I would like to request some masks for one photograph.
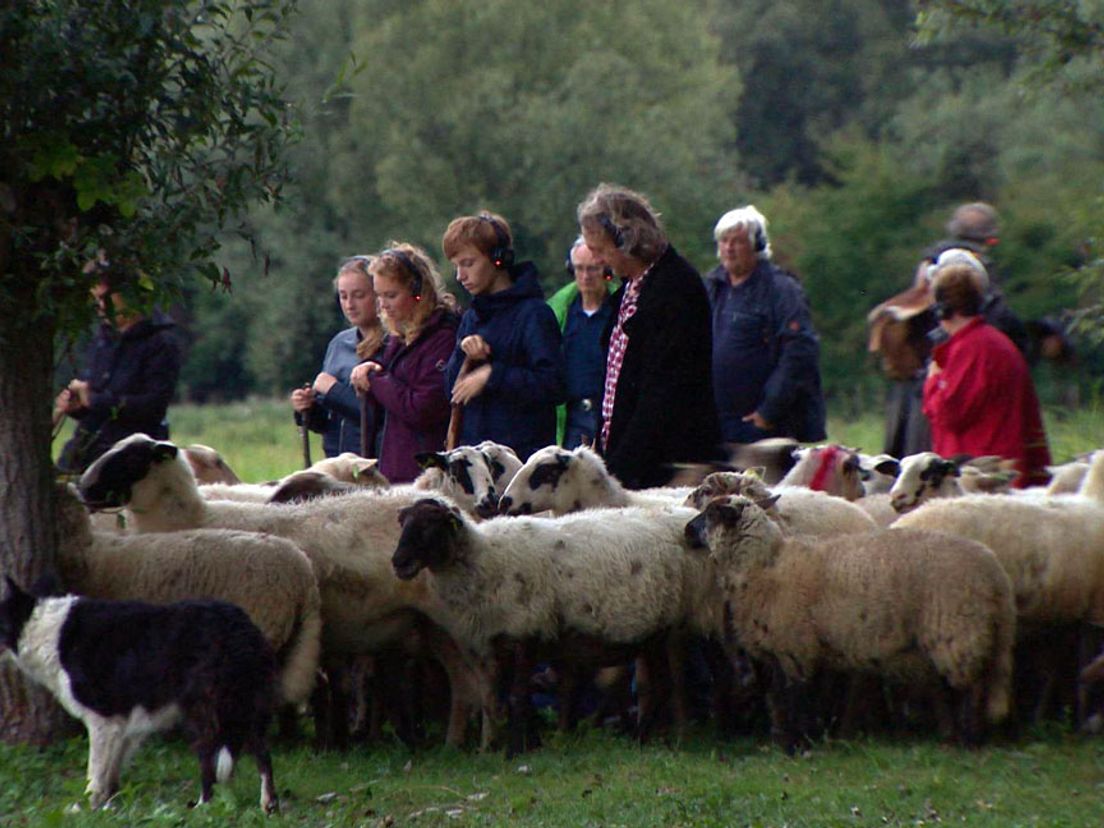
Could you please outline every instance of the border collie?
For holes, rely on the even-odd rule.
[[[139,602],[94,600],[73,595],[37,599],[7,578],[8,595],[0,604],[0,643],[10,648],[20,669],[31,679],[47,688],[67,711],[85,724],[89,734],[88,791],[92,809],[104,806],[117,791],[121,767],[149,734],[182,723],[201,766],[201,804],[210,800],[214,782],[228,779],[236,756],[245,750],[255,757],[261,778],[261,807],[271,814],[278,806],[265,733],[276,702],[276,665],[273,651],[242,609],[222,601],[187,601],[161,606]]]

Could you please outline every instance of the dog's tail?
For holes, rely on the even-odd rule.
[[[216,762],[216,780],[220,783],[224,783],[230,778],[233,768],[233,757],[228,746],[222,746],[219,750]]]

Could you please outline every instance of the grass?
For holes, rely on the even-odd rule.
[[[41,750],[0,746],[0,812],[5,826],[211,825],[366,826],[408,825],[639,826],[846,826],[964,824],[975,826],[1083,826],[1098,823],[1104,784],[1104,751],[1100,742],[1053,730],[1025,741],[971,752],[945,747],[929,740],[893,742],[887,739],[826,743],[795,759],[752,739],[723,744],[703,729],[692,734],[680,748],[657,744],[642,747],[602,731],[551,739],[544,749],[515,760],[438,748],[412,754],[396,746],[360,747],[344,754],[316,754],[305,748],[276,748],[274,759],[283,815],[266,823],[257,804],[259,787],[249,759],[205,809],[190,812],[185,805],[198,791],[198,766],[183,744],[170,740],[150,741],[123,776],[123,790],[109,812],[64,814],[65,809],[82,799],[85,739],[75,739]]]
[[[275,825],[345,828],[394,825],[645,826],[918,826],[955,823],[976,826],[1075,826],[1099,824],[1104,788],[1104,741],[1073,735],[1066,726],[1052,724],[1019,740],[972,752],[949,748],[932,739],[869,738],[852,742],[826,741],[799,759],[787,757],[761,740],[720,741],[708,727],[697,728],[678,748],[660,742],[643,747],[610,733],[586,730],[571,736],[549,735],[545,748],[519,759],[437,748],[411,753],[393,743],[319,755],[300,745],[277,745],[273,755],[283,815],[265,821],[258,806],[259,785],[250,760],[244,759],[230,785],[219,786],[214,802],[197,812],[184,805],[198,793],[198,766],[184,744],[172,739],[151,739],[124,774],[122,791],[111,812],[65,811],[83,798],[87,740],[82,736],[43,748],[0,745],[0,826]],[[174,440],[182,444],[200,442],[217,447],[245,481],[275,478],[302,466],[299,439],[286,402],[260,400],[215,407],[175,406],[170,413]],[[1096,407],[1078,411],[1047,411],[1047,424],[1056,461],[1104,444],[1104,419]],[[830,417],[830,439],[876,452],[881,446],[882,426],[879,412],[856,418]],[[311,445],[315,458],[322,455],[316,435]]]

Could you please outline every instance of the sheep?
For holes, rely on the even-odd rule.
[[[240,483],[233,485],[214,483],[199,486],[199,491],[204,498],[211,500],[235,500],[249,502],[285,502],[292,499],[301,499],[348,490],[355,487],[378,488],[390,485],[387,480],[378,470],[377,460],[364,458],[351,452],[345,453],[318,461],[307,469],[292,473],[278,480],[259,484]],[[289,487],[276,500],[272,500],[280,488],[285,486]]]
[[[487,459],[492,471],[494,485],[498,492],[504,491],[513,477],[522,466],[522,462],[512,448],[490,440],[485,440],[473,447],[482,452]]]
[[[615,517],[606,512],[588,512],[555,519],[530,517],[498,518],[478,524],[446,501],[428,497],[401,511],[402,533],[392,559],[395,575],[409,580],[424,572],[427,589],[437,597],[438,609],[430,614],[478,658],[496,660],[499,665],[513,666],[514,688],[510,694],[510,754],[526,747],[524,686],[537,642],[561,644],[555,654],[570,660],[614,648],[617,663],[639,648],[652,661],[672,630],[688,624],[717,626],[717,620],[704,617],[692,584],[705,583],[705,568],[690,561],[683,547],[682,528],[693,512],[683,508],[618,510]],[[652,708],[646,691],[641,689],[642,736],[646,731]],[[599,654],[597,664],[611,663]]]
[[[211,484],[218,483],[231,485],[241,483],[240,479],[216,450],[208,446],[199,443],[180,448],[193,471],[198,482],[202,484]]]
[[[56,563],[60,579],[67,590],[94,598],[169,603],[190,598],[213,598],[228,601],[243,608],[279,657],[281,697],[290,704],[305,702],[313,686],[320,653],[321,601],[311,562],[295,544],[280,537],[228,530],[199,530],[158,535],[123,535],[93,531],[89,515],[72,486],[60,486],[57,491],[59,543]]]
[[[1077,493],[1080,489],[1089,468],[1089,463],[1082,461],[1072,461],[1054,466],[1048,466],[1047,470],[1051,477],[1050,482],[1046,488],[1047,495],[1068,494]]]
[[[676,504],[689,492],[684,489],[628,491],[608,471],[602,459],[585,445],[570,451],[557,446],[548,446],[533,453],[515,475],[499,500],[499,512],[509,515],[524,515],[549,510],[555,515],[562,515],[588,508],[605,507],[647,506],[662,507]]]
[[[496,515],[498,508],[498,491],[495,486],[495,474],[490,457],[495,456],[509,458],[506,454],[493,452],[489,455],[479,448],[470,446],[460,446],[449,451],[421,453],[415,456],[424,471],[407,488],[423,494],[438,492],[448,497],[468,512],[484,518]]]
[[[900,470],[900,463],[894,456],[884,453],[872,456],[859,452],[857,454],[863,486],[864,496],[888,493],[896,480]]]
[[[832,538],[787,537],[764,510],[772,500],[757,503],[739,495],[715,499],[685,527],[688,545],[708,549],[726,597],[726,617],[736,642],[755,657],[769,661],[775,674],[769,696],[776,738],[789,751],[796,747],[798,736],[792,712],[783,705],[783,696],[823,669],[874,673],[908,681],[938,677],[963,696],[961,737],[970,745],[981,739],[981,711],[992,724],[1000,721],[1008,714],[1016,617],[1009,580],[991,552],[980,543],[932,532],[889,530]]]
[[[404,641],[416,626],[429,598],[421,581],[402,583],[392,575],[389,558],[399,535],[397,512],[423,495],[407,486],[396,490],[365,490],[337,497],[275,507],[257,503],[205,500],[199,496],[193,475],[171,441],[155,441],[144,435],[133,435],[116,444],[85,471],[80,482],[81,498],[92,507],[126,505],[135,531],[142,533],[204,528],[223,528],[268,533],[290,539],[304,551],[313,564],[322,602],[322,641],[324,665],[337,668],[347,656],[376,652]],[[450,642],[433,636],[432,643],[454,688],[467,682],[469,671]],[[447,743],[458,744],[463,738],[465,700],[454,694]]]
[[[750,443],[740,444],[729,444],[728,470],[748,470],[754,468],[762,468],[763,472],[761,476],[768,486],[776,484],[796,465],[794,453],[800,444],[792,438],[784,438],[767,438]]]
[[[805,487],[839,496],[851,501],[857,500],[863,493],[862,474],[858,456],[855,451],[835,444],[798,449],[794,453],[797,458],[796,465],[778,482],[780,487]]]
[[[895,482],[888,493],[890,502],[894,510],[899,514],[911,511],[930,499],[942,497],[962,497],[965,492],[959,481],[961,472],[958,464],[951,460],[947,460],[933,452],[922,452],[904,457],[900,462],[900,469]]]
[[[875,522],[857,505],[861,500],[853,503],[826,493],[797,487],[784,488],[785,496],[768,513],[780,526],[786,535],[807,534],[827,536],[871,531],[877,528]],[[773,492],[753,472],[713,472],[685,499],[685,505],[701,511],[712,498],[737,494],[756,500],[765,500]]]

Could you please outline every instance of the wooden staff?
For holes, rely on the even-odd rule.
[[[459,445],[460,435],[463,418],[463,404],[453,403],[451,407],[450,418],[447,430],[445,446],[445,451],[450,451]],[[457,377],[457,381],[466,376],[478,363],[466,354]]]
[[[370,402],[367,394],[362,394],[359,396],[360,410],[360,455],[365,458],[370,457],[369,435],[370,415]]]
[[[309,409],[300,413],[299,434],[304,465],[304,468],[309,468],[312,464],[311,460],[310,435],[308,424]],[[310,383],[305,383],[303,387],[305,391],[311,387]]]

